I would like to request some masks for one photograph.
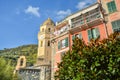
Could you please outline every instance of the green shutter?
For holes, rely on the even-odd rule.
[[[120,20],[118,20],[118,26],[120,29]]]
[[[115,1],[112,1],[111,5],[112,7],[113,12],[117,11],[116,10],[116,6]]]
[[[72,35],[72,40],[76,39],[75,38],[75,35]]]
[[[92,38],[92,34],[91,30],[86,31],[88,32],[88,40],[89,42]]]
[[[107,2],[108,10],[110,13],[112,12],[111,3],[112,2],[108,3]]]
[[[120,20],[118,20],[113,22],[112,23],[112,28],[114,32],[119,31],[120,31]]]
[[[107,3],[107,5],[109,13],[115,12],[117,10],[116,7],[115,1],[110,1],[112,2]]]
[[[65,40],[65,46],[68,47],[68,37],[66,37]]]
[[[93,40],[94,39],[96,38],[96,29],[94,28],[92,29],[91,30]]]
[[[100,37],[100,35],[99,28],[95,28],[96,35],[95,39],[99,37]]]
[[[112,26],[113,30],[114,30],[116,26],[115,22],[112,22]]]
[[[58,41],[58,49],[61,49],[61,41]]]

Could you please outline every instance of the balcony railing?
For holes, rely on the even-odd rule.
[[[72,25],[71,28],[78,27],[85,25],[89,23],[97,20],[101,18],[102,18],[100,11],[97,12],[93,13],[92,13],[88,15],[87,14],[84,18],[80,18],[76,20],[72,21]]]
[[[72,23],[72,28],[83,25],[84,23],[85,25],[85,21],[80,19],[81,20],[78,20]]]
[[[99,18],[101,18],[101,16],[100,12],[95,12],[97,13],[94,13],[86,17],[86,23],[93,21]]]
[[[67,26],[69,25],[65,26],[58,30],[54,32],[54,35],[57,36],[62,34],[68,31],[69,30],[69,26]]]

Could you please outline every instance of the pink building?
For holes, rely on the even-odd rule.
[[[62,21],[57,23],[55,29],[54,35],[52,39],[52,71],[53,71],[52,74],[58,69],[57,67],[57,63],[61,62],[62,58],[62,57],[67,50],[71,49],[73,42],[72,40],[76,37],[77,37],[84,40],[86,44],[89,43],[90,39],[95,39],[99,37],[100,39],[101,40],[108,37],[111,33],[118,31],[120,31],[120,0],[98,0],[98,2],[92,5],[77,12],[67,17],[63,20]]]

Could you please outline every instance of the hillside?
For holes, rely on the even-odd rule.
[[[14,65],[15,66],[17,62],[17,58],[18,59],[20,55],[22,55],[26,56],[27,60],[27,66],[31,66],[35,63],[37,55],[37,48],[38,46],[34,44],[30,44],[32,45],[25,45],[14,48],[10,48],[10,49],[5,48],[4,50],[0,50],[0,57],[3,57],[7,60],[11,60],[12,61],[12,65]]]

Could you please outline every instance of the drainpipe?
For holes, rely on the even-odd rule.
[[[102,13],[103,17],[104,21],[103,22],[105,27],[106,35],[107,39],[109,34],[108,33],[108,29],[106,23],[105,16],[103,12]],[[101,7],[102,7],[102,3],[101,0],[98,0],[98,2],[99,2]]]

